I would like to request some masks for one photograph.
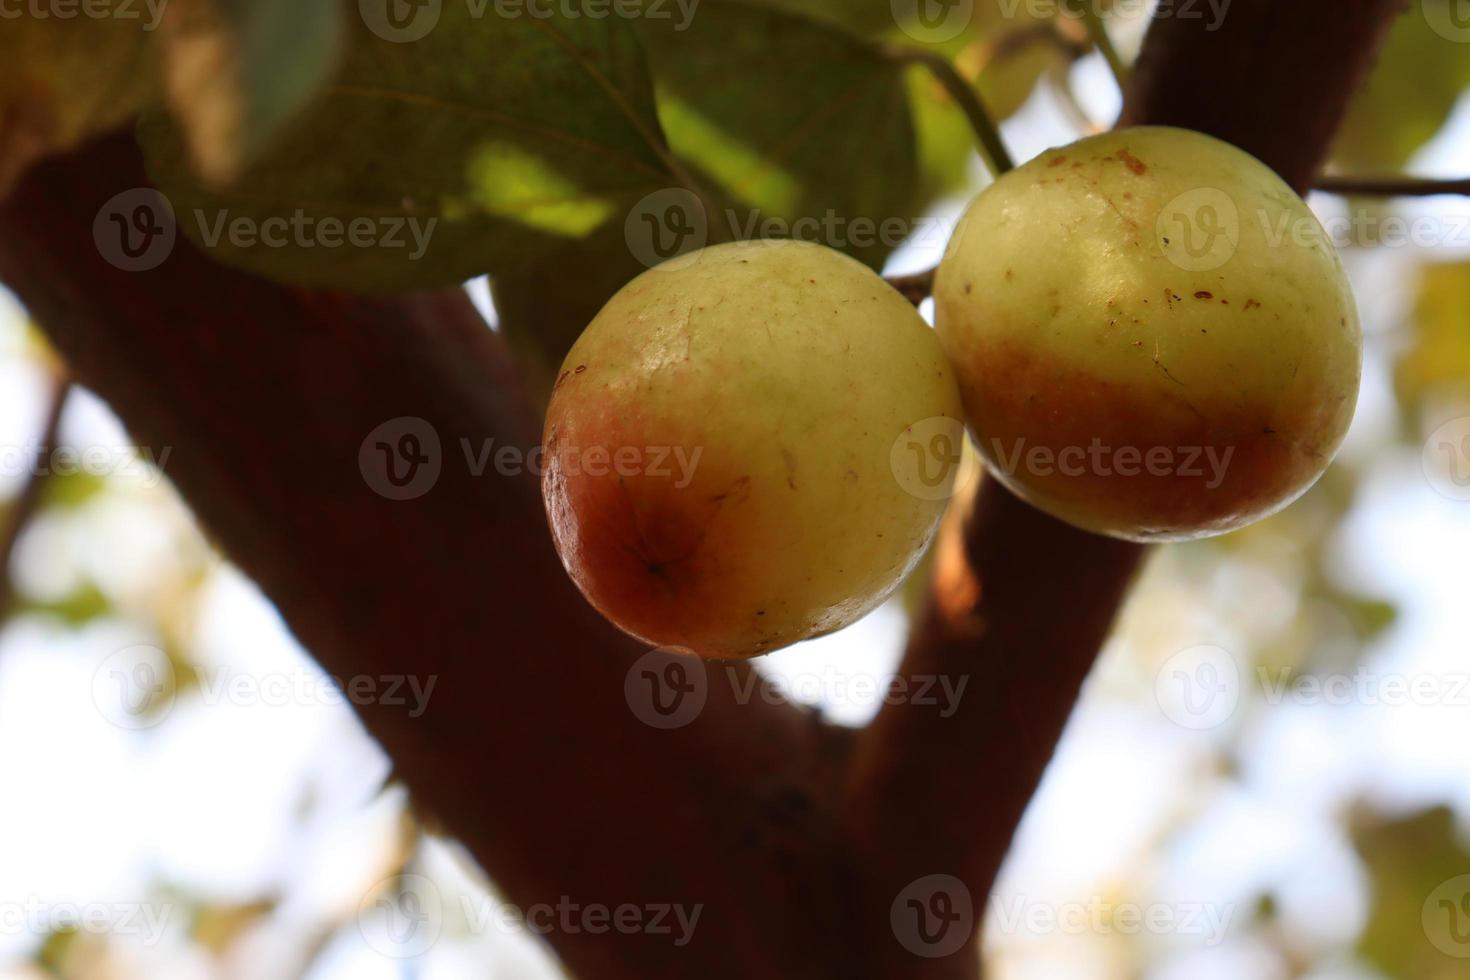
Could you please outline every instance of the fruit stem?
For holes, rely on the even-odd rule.
[[[963,111],[976,135],[994,178],[1014,169],[1015,164],[1004,144],[997,125],[983,104],[974,86],[963,77],[949,60],[939,53],[911,46],[891,44],[883,46],[885,54],[898,63],[918,65],[927,69],[946,90]]]
[[[1088,35],[1106,62],[1121,91],[1126,92],[1129,84],[1129,70],[1112,41],[1103,18],[1095,3],[1085,0],[1074,5],[1078,15],[1086,26]]]

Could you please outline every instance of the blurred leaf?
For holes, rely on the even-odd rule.
[[[1013,17],[999,0],[978,0],[970,30],[944,43],[929,45],[950,59],[960,74],[977,87],[982,104],[998,122],[1010,117],[1030,99],[1044,73],[1061,72],[1072,62],[1063,32],[1066,21],[1028,12],[1025,4],[1016,5]],[[945,89],[926,71],[913,69],[909,78],[919,139],[922,183],[925,203],[971,188],[970,166],[976,155],[976,138],[967,118]],[[900,34],[898,40],[915,43]]]
[[[916,127],[922,196],[926,203],[966,189],[970,184],[970,166],[976,155],[976,138],[963,113],[944,89],[928,72],[912,69],[907,76]]]
[[[1366,641],[1374,639],[1394,625],[1398,621],[1399,611],[1395,604],[1387,600],[1361,597],[1341,596],[1338,601],[1339,606],[1347,613],[1350,621],[1356,629],[1360,638]]]
[[[47,935],[35,958],[37,963],[59,973],[64,969],[70,952],[75,945],[80,931],[80,927],[69,927],[56,930]]]
[[[80,470],[74,472],[49,474],[46,481],[44,505],[70,509],[74,509],[87,503],[107,487],[106,477]]]
[[[20,614],[35,614],[55,616],[71,626],[80,626],[110,613],[112,609],[109,599],[92,582],[87,582],[66,596],[58,600],[44,601],[25,600],[18,603],[16,612]]]
[[[873,45],[815,20],[735,0],[705,0],[686,31],[660,19],[640,22],[653,67],[660,114],[672,148],[716,188],[729,210],[707,216],[711,241],[768,236],[759,224],[775,218],[791,237],[822,241],[877,268],[910,227],[918,204],[916,138],[903,71]],[[885,233],[880,226],[886,218],[903,222],[900,231]]]
[[[138,3],[132,9],[136,17],[35,17],[30,7],[17,4],[0,29],[0,197],[29,165],[44,154],[67,150],[96,134],[123,124],[157,94],[154,34],[147,6]]]
[[[246,932],[269,916],[277,906],[275,900],[264,900],[246,904],[230,905],[203,905],[196,910],[193,928],[193,937],[202,946],[217,956],[224,953]]]
[[[522,360],[524,377],[541,406],[549,399],[551,386],[567,351],[613,293],[645,269],[626,242],[624,220],[614,219],[585,238],[565,239],[531,268],[492,279],[492,291],[500,329]]]
[[[730,0],[737,2],[783,10],[838,25],[854,33],[873,37],[894,31],[897,26],[891,5],[885,2],[875,2],[871,0]]]
[[[1343,170],[1364,172],[1393,171],[1402,167],[1412,155],[1441,129],[1470,78],[1470,63],[1465,44],[1445,38],[1433,29],[1425,12],[1417,6],[1396,21],[1366,86],[1355,96],[1334,148],[1333,159]],[[1431,4],[1447,0],[1425,0]]]
[[[257,154],[280,125],[304,105],[329,76],[339,53],[341,38],[341,8],[336,0],[173,0],[163,27],[168,96],[198,171],[209,181],[222,184],[236,178],[242,165]]]
[[[282,281],[367,291],[439,287],[481,274],[526,267],[558,236],[583,236],[654,188],[672,183],[644,59],[628,19],[588,16],[579,0],[572,7],[545,17],[500,17],[492,7],[453,3],[412,9],[432,27],[418,40],[396,43],[385,25],[369,28],[364,18],[350,18],[348,53],[343,68],[308,110],[295,119],[228,191],[211,192],[190,172],[177,128],[156,114],[146,119],[141,131],[153,175],[171,199],[185,234],[218,259]],[[220,221],[244,218],[252,229],[276,228],[275,247],[230,235]],[[343,245],[342,231],[355,221],[368,245]],[[321,219],[336,219],[335,247],[321,244]]]
[[[1421,267],[1410,342],[1395,364],[1394,381],[1397,398],[1405,414],[1410,417],[1417,415],[1427,398],[1440,395],[1470,396],[1470,263],[1427,264]]]
[[[1017,16],[1009,18],[998,12],[998,0],[988,0],[979,5],[985,13],[977,37],[956,58],[957,65],[966,77],[977,83],[985,106],[998,120],[1009,118],[1028,101],[1042,75],[1050,68],[1067,65],[1070,60],[1064,51],[1057,23],[1050,18],[1025,13],[1026,4],[1019,6]]]
[[[1359,814],[1354,821],[1353,839],[1371,878],[1372,904],[1370,918],[1359,940],[1358,951],[1363,957],[1390,976],[1423,980],[1461,980],[1470,975],[1470,965],[1464,958],[1452,958],[1431,942],[1431,932],[1443,943],[1453,938],[1454,921],[1438,919],[1442,911],[1431,900],[1447,881],[1470,873],[1470,853],[1457,836],[1451,809],[1441,806],[1404,818],[1385,818],[1370,814]],[[1470,915],[1461,915],[1457,930],[1463,930],[1465,951],[1470,952]]]

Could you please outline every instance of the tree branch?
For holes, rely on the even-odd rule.
[[[912,685],[934,676],[969,682],[954,714],[948,720],[917,704],[891,704],[857,737],[848,785],[850,831],[864,866],[874,868],[864,896],[874,918],[910,879],[932,873],[954,874],[980,908],[1026,807],[1053,753],[1072,705],[1145,553],[1139,546],[1092,536],[1045,517],[987,479],[962,522],[952,522],[940,540],[928,608],[912,637],[898,675]],[[1235,0],[1218,32],[1201,19],[1159,18],[1152,25],[1133,73],[1122,123],[1183,126],[1209,132],[1254,153],[1301,190],[1318,173],[1343,114],[1403,0]],[[891,951],[890,970],[901,970],[902,955]],[[893,841],[910,842],[902,854],[892,854]]]
[[[1400,176],[1358,176],[1332,175],[1319,178],[1315,184],[1315,190],[1343,196],[1393,197],[1420,197],[1440,195],[1470,195],[1470,179],[1429,179]]]
[[[574,974],[615,978],[690,975],[776,976],[825,952],[810,947],[811,924],[780,902],[751,899],[792,893],[794,878],[831,882],[830,855],[808,846],[823,812],[813,801],[835,739],[803,712],[747,694],[748,666],[709,672],[707,704],[688,727],[666,732],[643,723],[624,697],[625,678],[643,649],[606,625],[573,588],[553,551],[534,475],[474,474],[464,452],[535,447],[541,433],[506,351],[460,290],[399,298],[370,298],[283,288],[215,264],[182,240],[158,270],[127,274],[104,261],[93,241],[93,219],[110,196],[146,182],[132,140],[116,136],[36,166],[0,210],[0,276],[14,287],[83,382],[109,400],[142,445],[171,448],[167,473],[223,548],[271,596],[302,643],[337,677],[436,682],[422,717],[384,699],[356,706],[419,802],[461,839],[516,903],[682,904],[704,908],[691,944],[676,948],[668,935],[555,931],[549,938]],[[406,415],[426,420],[441,441],[439,481],[418,499],[395,501],[376,493],[358,459],[363,442],[379,425]],[[812,885],[818,920],[839,915],[840,901]]]

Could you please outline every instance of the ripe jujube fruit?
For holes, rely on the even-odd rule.
[[[709,658],[746,658],[846,626],[882,602],[913,568],[931,537],[944,506],[943,494],[912,494],[890,465],[895,442],[917,425],[939,419],[960,427],[961,409],[956,383],[935,337],[910,305],[871,270],[827,247],[791,241],[754,241],[713,246],[653,268],[628,284],[606,304],[572,348],[555,383],[546,424],[543,490],[556,546],[570,575],[592,604],[621,629],[651,644],[683,647]]]
[[[1324,472],[1345,435],[1357,401],[1362,347],[1358,316],[1337,252],[1303,200],[1265,165],[1235,147],[1198,133],[1164,127],[1118,130],[1052,150],[994,182],[971,202],[935,276],[936,330],[960,378],[968,421],[991,473],[1034,506],[1085,529],[1134,540],[1184,539],[1224,533],[1270,514],[1296,499]]]

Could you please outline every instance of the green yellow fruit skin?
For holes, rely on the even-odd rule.
[[[1307,490],[1329,465],[1351,422],[1359,389],[1362,341],[1358,315],[1338,254],[1303,200],[1262,163],[1230,145],[1188,130],[1150,127],[1115,131],[1044,153],[982,191],[965,212],[935,277],[936,331],[959,375],[968,421],[990,472],[1032,505],[1084,529],[1137,541],[1190,539],[1225,533],[1276,512]]]
[[[569,574],[592,604],[621,629],[650,644],[684,647],[707,659],[742,659],[845,627],[878,605],[900,585],[928,545],[945,503],[909,494],[889,463],[892,446],[910,426],[936,417],[963,418],[955,379],[935,337],[910,305],[867,267],[825,246],[790,241],[755,241],[715,245],[654,268],[629,283],[606,304],[572,348],[555,383],[545,429],[543,492],[556,546]],[[622,474],[586,465],[594,447],[640,454],[644,465],[624,465]]]

